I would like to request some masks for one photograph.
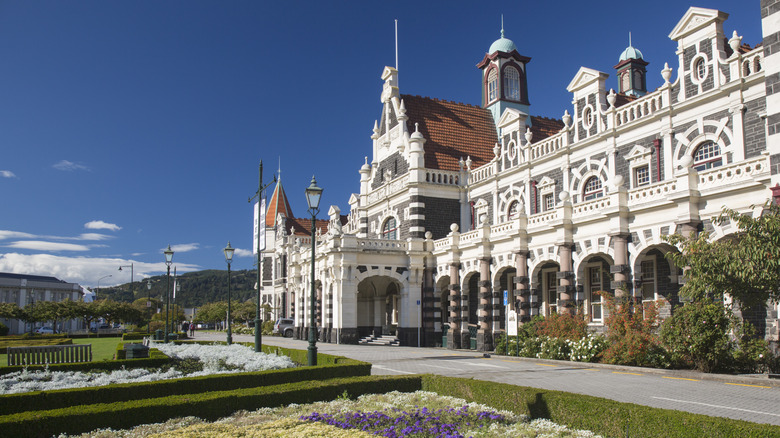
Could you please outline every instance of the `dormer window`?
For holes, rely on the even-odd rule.
[[[597,176],[591,177],[585,182],[583,192],[583,200],[586,201],[595,199],[599,198],[603,196],[603,189],[601,180]]]
[[[487,85],[487,92],[488,102],[496,101],[498,97],[498,75],[496,69],[492,69],[488,74]]]
[[[697,77],[699,81],[703,81],[706,76],[707,72],[707,67],[704,61],[704,59],[699,59],[696,63],[695,68]]]
[[[518,72],[516,68],[510,66],[504,69],[504,95],[507,99],[519,101],[520,99],[520,77]]]
[[[722,164],[722,157],[719,145],[711,141],[707,141],[699,146],[694,152],[693,157],[693,167],[698,171],[700,171],[721,166]]]

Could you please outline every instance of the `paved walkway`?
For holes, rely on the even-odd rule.
[[[348,357],[372,363],[372,375],[393,375],[426,373],[479,379],[551,390],[557,390],[589,395],[648,406],[771,424],[780,426],[780,380],[762,377],[718,375],[675,370],[663,370],[500,356],[485,357],[480,353],[469,350],[450,350],[439,348],[394,347],[317,343],[318,352]],[[309,342],[287,338],[263,336],[263,344],[306,350]],[[196,333],[196,339],[225,340],[225,333],[203,333]],[[252,335],[233,335],[234,342],[255,342]]]

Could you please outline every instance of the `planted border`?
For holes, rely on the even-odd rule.
[[[476,380],[429,375],[422,375],[422,389],[440,394],[462,398],[496,408],[527,415],[533,419],[544,418],[571,428],[588,430],[606,437],[686,438],[703,436],[716,437],[763,437],[780,436],[780,427],[771,425],[650,407],[585,395]]]
[[[421,389],[421,376],[363,376],[319,381],[304,381],[279,385],[171,396],[112,403],[104,403],[48,410],[19,413],[0,417],[0,428],[6,436],[24,437],[29,436],[50,436],[62,433],[75,434],[108,427],[116,429],[129,428],[140,424],[160,422],[186,414],[209,420],[215,420],[241,410],[253,410],[263,407],[276,407],[289,404],[333,400],[345,391],[354,396],[371,393],[385,393],[393,390],[412,392]]]

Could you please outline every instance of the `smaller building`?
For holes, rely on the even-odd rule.
[[[7,303],[14,303],[21,307],[44,301],[53,301],[58,302],[68,300],[77,301],[82,300],[84,291],[78,283],[69,283],[54,277],[8,273],[0,273],[0,302]],[[24,321],[13,319],[0,319],[2,323],[9,327],[9,334],[20,334],[30,329]],[[61,330],[67,331],[79,329],[81,322],[76,319],[62,322]]]

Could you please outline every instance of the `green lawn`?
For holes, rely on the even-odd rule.
[[[87,338],[73,339],[73,344],[92,344],[93,362],[113,359],[117,346],[121,341],[121,337],[107,337],[103,338]],[[0,366],[8,366],[8,361],[7,354],[0,354]]]

